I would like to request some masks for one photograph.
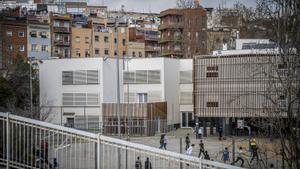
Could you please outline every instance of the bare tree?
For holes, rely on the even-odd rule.
[[[178,8],[193,8],[194,6],[194,0],[177,0],[176,5]]]

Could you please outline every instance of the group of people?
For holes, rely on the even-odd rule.
[[[135,164],[135,169],[142,169],[143,167],[142,162],[139,156],[138,156],[136,161]],[[147,157],[145,163],[145,169],[152,169],[152,165],[149,159],[149,157]]]
[[[186,151],[186,155],[192,156],[193,148],[196,145],[192,144],[190,146],[191,140],[190,142],[189,132],[186,136],[185,141],[186,145],[185,149]],[[200,149],[198,157],[200,158],[203,153],[203,158],[207,160],[210,160],[210,155],[209,157],[208,150],[207,152],[204,148],[204,144],[202,140],[200,140],[199,147]]]

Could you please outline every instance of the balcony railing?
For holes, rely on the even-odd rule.
[[[182,42],[183,38],[182,40],[182,37],[169,37],[165,38],[160,38],[162,39],[158,42],[160,43],[175,42]]]
[[[160,49],[160,47],[154,46],[146,46],[145,49],[145,51],[159,51]]]
[[[53,27],[53,31],[55,32],[62,33],[70,33],[70,28],[68,27]]]
[[[183,23],[165,23],[167,24],[162,24],[159,26],[159,30],[172,29],[181,29],[185,26],[184,25]]]
[[[69,46],[70,45],[70,41],[56,40],[54,41],[54,45],[61,46]]]

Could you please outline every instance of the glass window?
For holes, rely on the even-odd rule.
[[[88,44],[89,44],[89,37],[85,37],[85,43]]]
[[[20,45],[19,47],[19,51],[21,51],[21,52],[25,51],[25,46],[24,45]]]
[[[148,94],[146,93],[138,93],[138,102],[141,103],[146,103],[148,100]]]
[[[105,49],[104,52],[105,55],[109,55],[109,50],[107,49]]]
[[[8,50],[11,51],[13,50],[13,47],[10,43],[8,46]]]
[[[12,34],[12,31],[8,31],[6,32],[7,36],[12,36],[13,32]]]
[[[25,33],[23,32],[18,32],[18,36],[21,37],[25,37]]]
[[[95,41],[98,42],[99,42],[99,36],[95,36]]]
[[[104,42],[107,43],[109,42],[109,39],[106,35],[104,38]]]
[[[123,46],[127,45],[126,44],[126,39],[123,39],[122,42]]]
[[[114,41],[115,45],[117,42],[117,38],[115,38]]]
[[[47,51],[47,45],[42,45],[41,50],[41,51],[45,52],[43,51]]]
[[[78,48],[76,48],[76,56],[79,57],[80,57],[80,49]]]
[[[89,49],[85,49],[85,57],[89,57],[90,55],[90,50]]]
[[[99,48],[96,48],[95,51],[95,55],[99,55],[100,51]]]
[[[207,107],[218,107],[218,102],[207,102]]]
[[[32,44],[31,47],[32,52],[33,51],[37,51],[37,45],[36,44]]]
[[[44,32],[40,32],[41,39],[42,38],[47,38],[47,32],[43,31]]]
[[[31,31],[30,33],[30,37],[36,38],[37,36],[37,32],[35,31]]]
[[[75,40],[78,44],[80,42],[80,38],[81,37],[77,36],[76,35]]]

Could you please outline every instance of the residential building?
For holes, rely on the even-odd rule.
[[[107,16],[107,6],[94,6],[88,5],[88,7],[87,5],[84,13],[86,16],[90,16],[97,17],[106,18]]]
[[[77,15],[83,14],[83,12],[85,12],[87,6],[87,2],[74,1],[72,2],[65,2],[64,6],[65,6],[66,13]]]
[[[28,50],[28,57],[31,58],[40,60],[43,59],[47,59],[51,57],[51,38],[50,25],[50,21],[48,17],[46,16],[28,16],[27,19],[28,21],[27,30]]]
[[[25,17],[4,17],[0,22],[2,28],[0,32],[1,33],[2,41],[2,66],[3,68],[8,67],[12,64],[14,63],[15,59],[19,58],[24,59],[28,58],[27,57],[27,21]]]
[[[72,58],[79,57],[93,57],[93,52],[92,54],[93,49],[92,38],[92,29],[90,24],[89,24],[85,21],[81,22],[81,20],[80,19],[75,21],[75,19],[74,18],[72,25],[71,45],[71,56]]]
[[[111,48],[112,48],[110,44],[112,43],[111,34],[106,26],[107,26],[107,19],[98,17],[89,17],[90,23],[91,21],[92,31],[92,37],[91,35],[93,48],[92,54],[93,52],[93,57],[109,57],[112,53]]]
[[[128,42],[128,52],[127,56],[130,57],[138,57],[142,58],[145,57],[145,43],[141,42]]]
[[[206,54],[207,52],[206,42],[207,38],[206,32],[207,22],[206,10],[200,6],[196,6],[195,8],[181,9],[170,9],[160,12],[160,23],[159,29],[161,33],[160,40],[161,56],[165,57],[180,58],[192,58],[196,55],[202,54]]]
[[[211,53],[212,55],[213,51],[222,50],[230,50],[235,49],[236,42],[235,44],[236,36],[236,30],[231,29],[227,28],[216,28],[217,27],[207,30],[207,50],[210,55]]]
[[[76,58],[72,59],[64,59],[46,60],[39,66],[41,107],[45,108],[41,111],[49,116],[48,120],[54,123],[63,124],[82,119],[85,115],[89,120],[97,119],[97,124],[116,119],[115,108],[117,100],[117,92],[116,60],[113,58]],[[137,112],[141,111],[145,113],[142,107],[128,110],[126,107],[128,103],[134,106],[148,106],[147,111],[156,110],[150,104],[158,103],[162,109],[156,111],[161,111],[166,112],[165,116],[160,114],[157,118],[164,118],[168,125],[175,125],[189,128],[189,124],[193,119],[192,86],[192,59],[153,58],[126,58],[120,60],[120,100],[124,107],[122,113],[127,113],[121,118],[128,118],[128,115],[134,116]],[[155,119],[156,114],[139,116],[148,119]]]
[[[53,57],[64,58],[70,58],[71,56],[71,15],[69,14],[64,14],[50,13],[51,25],[51,36],[52,44],[51,42],[52,50],[52,55]]]
[[[275,64],[280,64],[276,58],[274,53],[275,51],[264,52],[257,51],[257,53],[249,53],[250,50],[244,50],[249,52],[247,53],[226,54],[214,56],[197,56],[194,60],[194,110],[196,118],[201,126],[205,127],[209,124],[211,129],[216,128],[223,127],[225,134],[229,134],[229,131],[234,131],[234,126],[236,126],[238,120],[245,120],[254,119],[258,120],[270,117],[272,111],[270,100],[265,97],[267,93],[272,92],[270,85],[270,80],[276,83],[268,73],[277,72],[277,70],[273,70]],[[278,72],[282,71],[284,74],[284,66],[278,66]]]

